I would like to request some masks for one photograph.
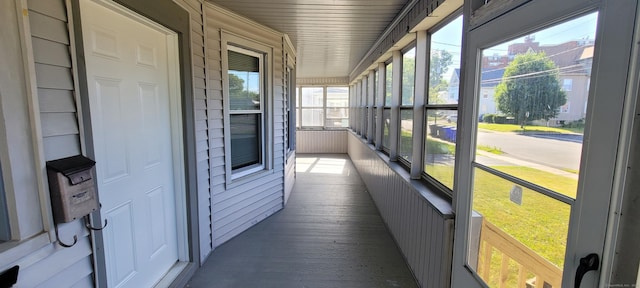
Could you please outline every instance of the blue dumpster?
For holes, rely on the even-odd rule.
[[[456,142],[456,138],[457,128],[455,127],[449,127],[449,129],[447,131],[447,140],[451,142]]]
[[[449,137],[451,136],[451,127],[449,126],[445,126],[447,127],[442,127],[442,132],[444,132],[442,136],[442,140],[447,141],[451,141]]]

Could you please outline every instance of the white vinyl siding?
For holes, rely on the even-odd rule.
[[[284,180],[284,98],[283,81],[284,73],[282,45],[283,35],[207,2],[205,9],[207,72],[207,100],[210,104],[208,110],[208,127],[211,180],[211,230],[213,249],[279,210],[283,208]],[[229,177],[225,161],[225,144],[223,98],[224,77],[223,60],[223,35],[234,35],[269,48],[270,54],[266,61],[266,72],[272,74],[267,82],[269,88],[265,96],[265,106],[268,122],[265,136],[272,141],[265,141],[267,152],[267,168],[264,172],[248,176],[251,181],[238,181],[228,182]]]
[[[14,187],[19,187],[21,195],[37,194],[37,180],[34,163],[44,160],[40,165],[44,166],[44,161],[74,155],[81,154],[77,115],[70,48],[69,25],[64,0],[42,1],[27,0],[28,13],[20,13],[24,18],[27,47],[31,46],[32,50],[23,47],[22,53],[33,52],[26,57],[34,69],[35,85],[33,95],[37,101],[35,110],[41,113],[31,119],[41,119],[40,123],[35,123],[41,132],[42,139],[29,139],[20,145],[26,154],[22,155],[20,161],[3,162],[3,168],[16,172],[26,168],[32,169],[29,173],[29,177],[24,179],[32,184],[13,182]],[[44,218],[40,212],[40,200],[36,197],[29,197],[22,202],[12,203],[18,211],[26,211],[29,215],[19,215],[19,222],[29,220],[29,228],[23,225],[19,235],[14,235],[14,239],[25,239],[33,236],[32,240],[24,240],[24,247],[19,246],[0,256],[0,272],[14,265],[20,265],[20,270],[18,282],[21,287],[48,287],[91,286],[92,282],[87,283],[85,279],[91,279],[92,270],[91,257],[92,252],[88,233],[80,221],[76,221],[58,225],[60,239],[67,243],[72,243],[75,234],[78,238],[77,244],[70,248],[62,248],[45,234],[42,219],[48,219],[46,214]],[[6,124],[26,132],[30,135],[36,135],[27,118],[17,121],[5,113]],[[42,143],[44,159],[34,159],[34,146],[28,142],[37,142]],[[16,68],[15,72],[27,74],[31,72]],[[21,110],[12,110],[10,114],[19,115]],[[17,9],[4,10],[9,13],[16,13]],[[21,93],[22,97],[27,100],[27,93]],[[10,254],[22,255],[16,259]],[[22,63],[18,66],[2,66],[5,67],[21,67]],[[46,242],[41,239],[51,240]]]

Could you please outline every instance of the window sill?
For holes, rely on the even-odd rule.
[[[0,244],[0,262],[4,263],[6,264],[0,265],[0,269],[5,268],[4,265],[13,263],[46,246],[52,243],[48,233],[44,232],[25,240],[19,241],[11,241],[5,242]]]
[[[409,171],[400,163],[397,161],[391,161],[388,155],[385,154],[384,151],[376,150],[374,145],[366,143],[366,139],[362,138],[353,131],[350,131],[360,142],[377,155],[378,158],[382,161],[397,175],[410,185],[413,191],[418,194],[429,203],[437,211],[446,219],[454,219],[454,212],[452,203],[452,199],[446,192],[435,189],[429,185],[427,181],[423,179],[411,179]]]
[[[296,130],[297,131],[336,131],[351,130],[347,127],[297,127]]]

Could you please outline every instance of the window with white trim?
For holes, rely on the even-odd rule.
[[[252,42],[243,43],[242,47],[227,42],[225,57],[226,62],[225,71],[226,78],[225,89],[225,122],[226,154],[231,156],[226,159],[227,171],[230,175],[230,180],[244,176],[266,169],[268,140],[267,125],[267,88],[268,74],[265,68],[268,56],[268,48],[255,44],[255,51],[243,47],[252,46]]]
[[[328,128],[345,128],[349,127],[349,96],[350,94],[349,87],[345,86],[302,86],[298,87],[299,95],[297,109],[301,120],[298,126],[300,128],[313,128],[317,129]]]

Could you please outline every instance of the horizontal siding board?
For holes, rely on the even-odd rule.
[[[73,90],[73,80],[71,70],[67,68],[63,67],[49,65],[36,63],[35,65],[37,84],[38,88],[62,89],[63,90]]]
[[[296,166],[295,159],[295,150],[290,157],[288,159],[285,170],[286,170],[285,177],[284,201],[285,205],[286,205],[293,189],[295,182],[296,173],[295,170]]]
[[[32,37],[32,41],[34,61],[38,63],[64,67],[69,68],[71,67],[71,60],[68,46],[64,44],[43,39],[42,38]]]
[[[67,90],[52,89],[38,88],[38,97],[40,112],[47,113],[76,112],[76,106],[74,98],[73,91]]]
[[[221,228],[217,231],[216,235],[220,235],[213,241],[219,245],[225,242],[266,218],[279,210],[283,208],[282,203],[282,197],[280,196],[275,199],[253,210],[249,211],[243,216],[236,219],[236,222]]]
[[[204,89],[194,89],[194,98],[197,99],[207,99],[206,94]]]
[[[60,136],[65,135],[78,134],[79,132],[75,113],[41,113],[42,129],[43,137]]]
[[[77,155],[81,153],[79,139],[77,135],[65,135],[63,136],[47,137],[43,139],[43,143],[46,161],[58,159]]]
[[[193,70],[193,76],[197,78],[206,79],[206,76],[204,67],[195,67],[194,65]],[[205,57],[200,55],[199,55],[194,52],[194,55],[196,55],[199,57]],[[200,89],[203,91],[205,91],[205,89]]]
[[[32,36],[56,42],[67,45],[69,45],[69,38],[67,30],[66,22],[60,20],[37,12],[32,11],[29,13],[29,17],[31,32]]]
[[[246,191],[244,197],[231,198],[232,201],[227,201],[216,205],[216,210],[213,214],[214,219],[218,219],[217,223],[218,227],[222,227],[237,219],[239,215],[244,215],[248,209],[249,210],[262,206],[268,202],[272,201],[275,197],[279,197],[283,187],[280,184],[266,189],[262,189],[258,191]],[[222,206],[226,206],[223,209]]]
[[[54,253],[32,265],[22,268],[19,275],[19,282],[22,287],[38,287],[39,285],[51,287],[62,287],[57,285],[54,283],[46,283],[52,278],[61,273],[76,263],[85,259],[90,255],[92,250],[88,237],[79,237],[78,242],[73,247],[73,249],[67,249],[60,247],[56,247]],[[72,277],[78,280],[86,275],[71,275],[67,277]]]
[[[37,12],[43,15],[46,15],[64,22],[67,22],[67,17],[64,2],[64,0],[28,0],[27,4],[30,10]]]
[[[94,283],[92,275],[88,275],[72,285],[70,288],[87,288],[94,287]]]
[[[46,288],[47,287],[71,287],[80,281],[77,279],[84,279],[91,276],[92,272],[92,267],[91,258],[87,256],[81,259],[77,262],[65,269],[55,275],[44,283],[36,287]],[[91,287],[90,285],[85,287]]]
[[[266,173],[266,175],[262,177],[253,180],[234,187],[226,191],[221,195],[216,197],[214,204],[217,204],[217,202],[225,201],[229,199],[237,196],[245,191],[247,191],[270,185],[279,180],[275,173]]]

